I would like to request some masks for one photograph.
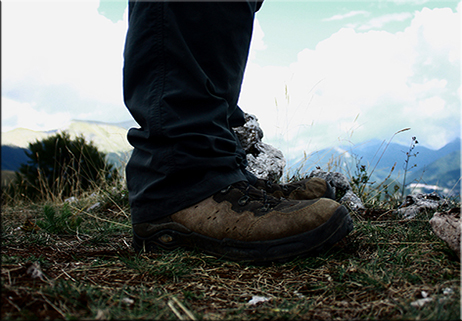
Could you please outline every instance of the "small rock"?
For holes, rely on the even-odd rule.
[[[452,295],[454,292],[452,288],[444,288],[443,291],[443,295]]]
[[[277,181],[282,177],[284,168],[286,163],[282,152],[272,146],[262,142],[263,132],[259,125],[257,118],[253,115],[245,114],[246,123],[240,127],[234,128],[238,138],[241,143],[242,147],[246,153],[247,162],[248,162],[247,170],[259,178],[273,181]]]
[[[441,197],[434,192],[429,194],[423,194],[421,193],[408,195],[403,203],[397,211],[398,214],[404,218],[402,219],[408,220],[414,218],[418,214],[426,210],[436,210],[442,201]]]
[[[334,190],[335,195],[341,195],[338,201],[346,206],[352,210],[357,212],[364,211],[365,209],[364,205],[360,199],[353,191],[346,176],[343,174],[336,172],[325,172],[319,169],[312,171],[309,177],[318,177],[323,179],[330,184],[330,185]]]
[[[356,212],[359,212],[365,210],[365,208],[362,202],[359,197],[355,194],[354,194],[352,190],[347,190],[347,191],[344,196],[340,199],[340,203],[344,204],[352,210]]]
[[[259,178],[273,181],[277,181],[281,178],[283,174],[283,170],[285,166],[285,161],[282,152],[270,145],[262,143],[258,143],[254,146],[261,152],[256,156],[252,154],[247,154],[248,167],[247,169]]]
[[[435,234],[441,239],[446,242],[451,249],[454,250],[458,257],[461,258],[460,248],[461,234],[460,208],[456,208],[447,212],[436,212],[430,221],[430,224]]]
[[[253,296],[251,300],[247,303],[250,305],[255,305],[262,302],[270,301],[270,298],[261,296]]]
[[[88,211],[91,211],[99,207],[101,204],[100,202],[96,202],[95,204],[91,205],[88,209]]]
[[[69,203],[73,203],[77,201],[76,197],[72,196],[73,197],[66,198],[64,201],[64,202]]]
[[[127,297],[123,297],[125,298],[122,298],[121,302],[127,305],[133,305],[135,301],[132,299]]]
[[[37,261],[35,262],[33,262],[28,268],[26,272],[28,274],[32,277],[30,278],[38,278],[42,280],[43,280],[43,273],[40,267],[40,263]]]
[[[250,152],[255,144],[261,141],[264,135],[262,130],[258,122],[258,119],[253,115],[245,113],[245,123],[243,126],[235,128],[234,129],[241,143],[242,148],[247,152],[248,151]]]
[[[425,298],[419,299],[413,302],[411,302],[411,306],[416,307],[423,307],[425,304],[433,301],[433,298],[427,297]]]

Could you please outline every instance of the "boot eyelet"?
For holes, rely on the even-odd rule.
[[[245,195],[239,199],[238,202],[239,205],[242,206],[246,205],[248,201],[251,198],[247,195]]]
[[[164,243],[169,243],[173,241],[173,237],[167,234],[162,234],[164,235],[160,236],[159,240]]]
[[[229,190],[233,187],[230,185],[226,188],[221,190],[220,192],[223,194],[225,194],[229,192]]]

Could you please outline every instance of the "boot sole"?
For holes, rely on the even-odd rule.
[[[221,240],[205,236],[194,232],[186,233],[168,229],[161,230],[146,238],[139,237],[134,233],[133,244],[136,252],[154,252],[160,248],[168,250],[173,250],[180,247],[184,248],[195,249],[228,260],[251,263],[284,262],[296,257],[316,254],[326,250],[349,234],[354,229],[353,222],[348,211],[344,206],[340,206],[327,222],[313,230],[289,237],[274,240],[245,242],[226,238]]]

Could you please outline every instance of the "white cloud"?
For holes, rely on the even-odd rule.
[[[44,131],[61,128],[69,124],[72,118],[71,114],[68,112],[58,112],[50,114],[43,111],[37,111],[35,104],[21,103],[6,98],[2,98],[2,111],[1,115],[2,121],[2,131],[6,132],[15,128],[25,128],[38,131]]]
[[[329,18],[323,19],[323,21],[335,21],[342,20],[353,17],[358,15],[362,15],[366,16],[370,14],[369,12],[362,10],[358,11],[352,11],[345,14],[341,14],[335,15]]]
[[[363,30],[378,29],[383,27],[387,24],[391,23],[392,22],[401,22],[407,20],[412,19],[413,15],[411,13],[407,12],[402,12],[404,13],[397,13],[389,14],[373,18],[365,24],[359,26],[357,29],[363,31]]]
[[[253,63],[249,64],[240,101],[241,107],[248,112],[257,115],[265,133],[267,141],[282,149],[285,154],[308,152],[334,145],[351,139],[356,142],[377,138],[387,140],[396,132],[410,126],[412,131],[395,136],[394,142],[408,143],[410,135],[417,136],[423,146],[438,148],[460,135],[460,31],[456,31],[460,21],[459,14],[449,9],[424,9],[415,14],[408,28],[401,32],[393,33],[373,30],[361,32],[346,28],[340,30],[327,39],[319,43],[314,50],[306,49],[299,53],[297,61],[289,67],[261,67]],[[287,85],[288,100],[283,88]]]
[[[368,23],[378,28],[388,22],[410,20],[409,28],[394,34],[378,30],[344,28],[318,44],[314,50],[305,49],[299,53],[297,61],[289,67],[260,66],[256,63],[259,51],[265,50],[264,31],[256,19],[251,51],[239,105],[245,110],[258,116],[268,141],[278,142],[279,148],[299,154],[330,146],[348,138],[360,141],[372,138],[387,139],[401,128],[412,127],[410,135],[417,136],[422,145],[440,147],[460,134],[460,3],[456,13],[449,9],[424,9],[411,16],[407,14],[384,16]],[[122,54],[127,22],[127,12],[122,21],[115,24],[97,13],[98,1],[40,1],[23,3],[16,1],[2,2],[2,59],[2,131],[19,126],[38,130],[60,127],[72,118],[120,121],[130,117],[122,102]],[[350,17],[367,13],[359,11]],[[334,19],[349,18],[345,15]]]
[[[267,46],[264,42],[263,37],[264,39],[264,33],[257,18],[255,18],[253,30],[252,39],[249,54],[249,60],[253,60],[256,58],[257,52],[258,51],[264,50],[268,47]]]
[[[440,97],[436,96],[428,98],[422,100],[418,102],[418,106],[417,107],[419,111],[419,112],[423,113],[424,116],[429,117],[440,118],[445,117],[444,112],[446,101]]]
[[[391,2],[394,2],[398,4],[411,4],[420,5],[428,2],[431,0],[394,0]]]
[[[418,36],[423,39],[416,39],[422,41],[437,57],[435,58],[442,58],[452,63],[456,62],[456,60],[460,61],[460,44],[461,40],[460,17],[460,5],[459,3],[458,12],[454,14],[450,8],[431,10],[425,7],[421,12],[417,12],[415,18],[412,22],[410,29],[414,32],[416,37]]]
[[[3,3],[2,23],[4,27],[2,34],[2,52],[3,58],[2,83],[3,95],[18,102],[34,105],[36,109],[51,115],[67,110],[71,113],[90,113],[99,112],[107,115],[111,120],[126,119],[127,115],[122,98],[122,54],[127,22],[126,12],[124,19],[115,24],[97,13],[99,1],[33,1],[25,3],[8,1]]]

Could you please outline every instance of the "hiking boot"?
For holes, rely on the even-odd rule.
[[[354,227],[347,209],[333,200],[324,198],[300,201],[275,198],[245,182],[235,184],[196,204],[157,221],[133,225],[135,251],[154,251],[158,248],[170,250],[180,247],[196,249],[215,256],[235,261],[261,263],[276,261],[282,261],[327,249],[347,235]]]
[[[277,198],[282,198],[297,200],[310,200],[320,198],[326,198],[335,199],[335,195],[333,190],[329,183],[327,183],[324,179],[313,177],[296,182],[285,184],[277,184],[267,180],[258,179],[254,186],[259,189],[263,189],[269,194]]]

